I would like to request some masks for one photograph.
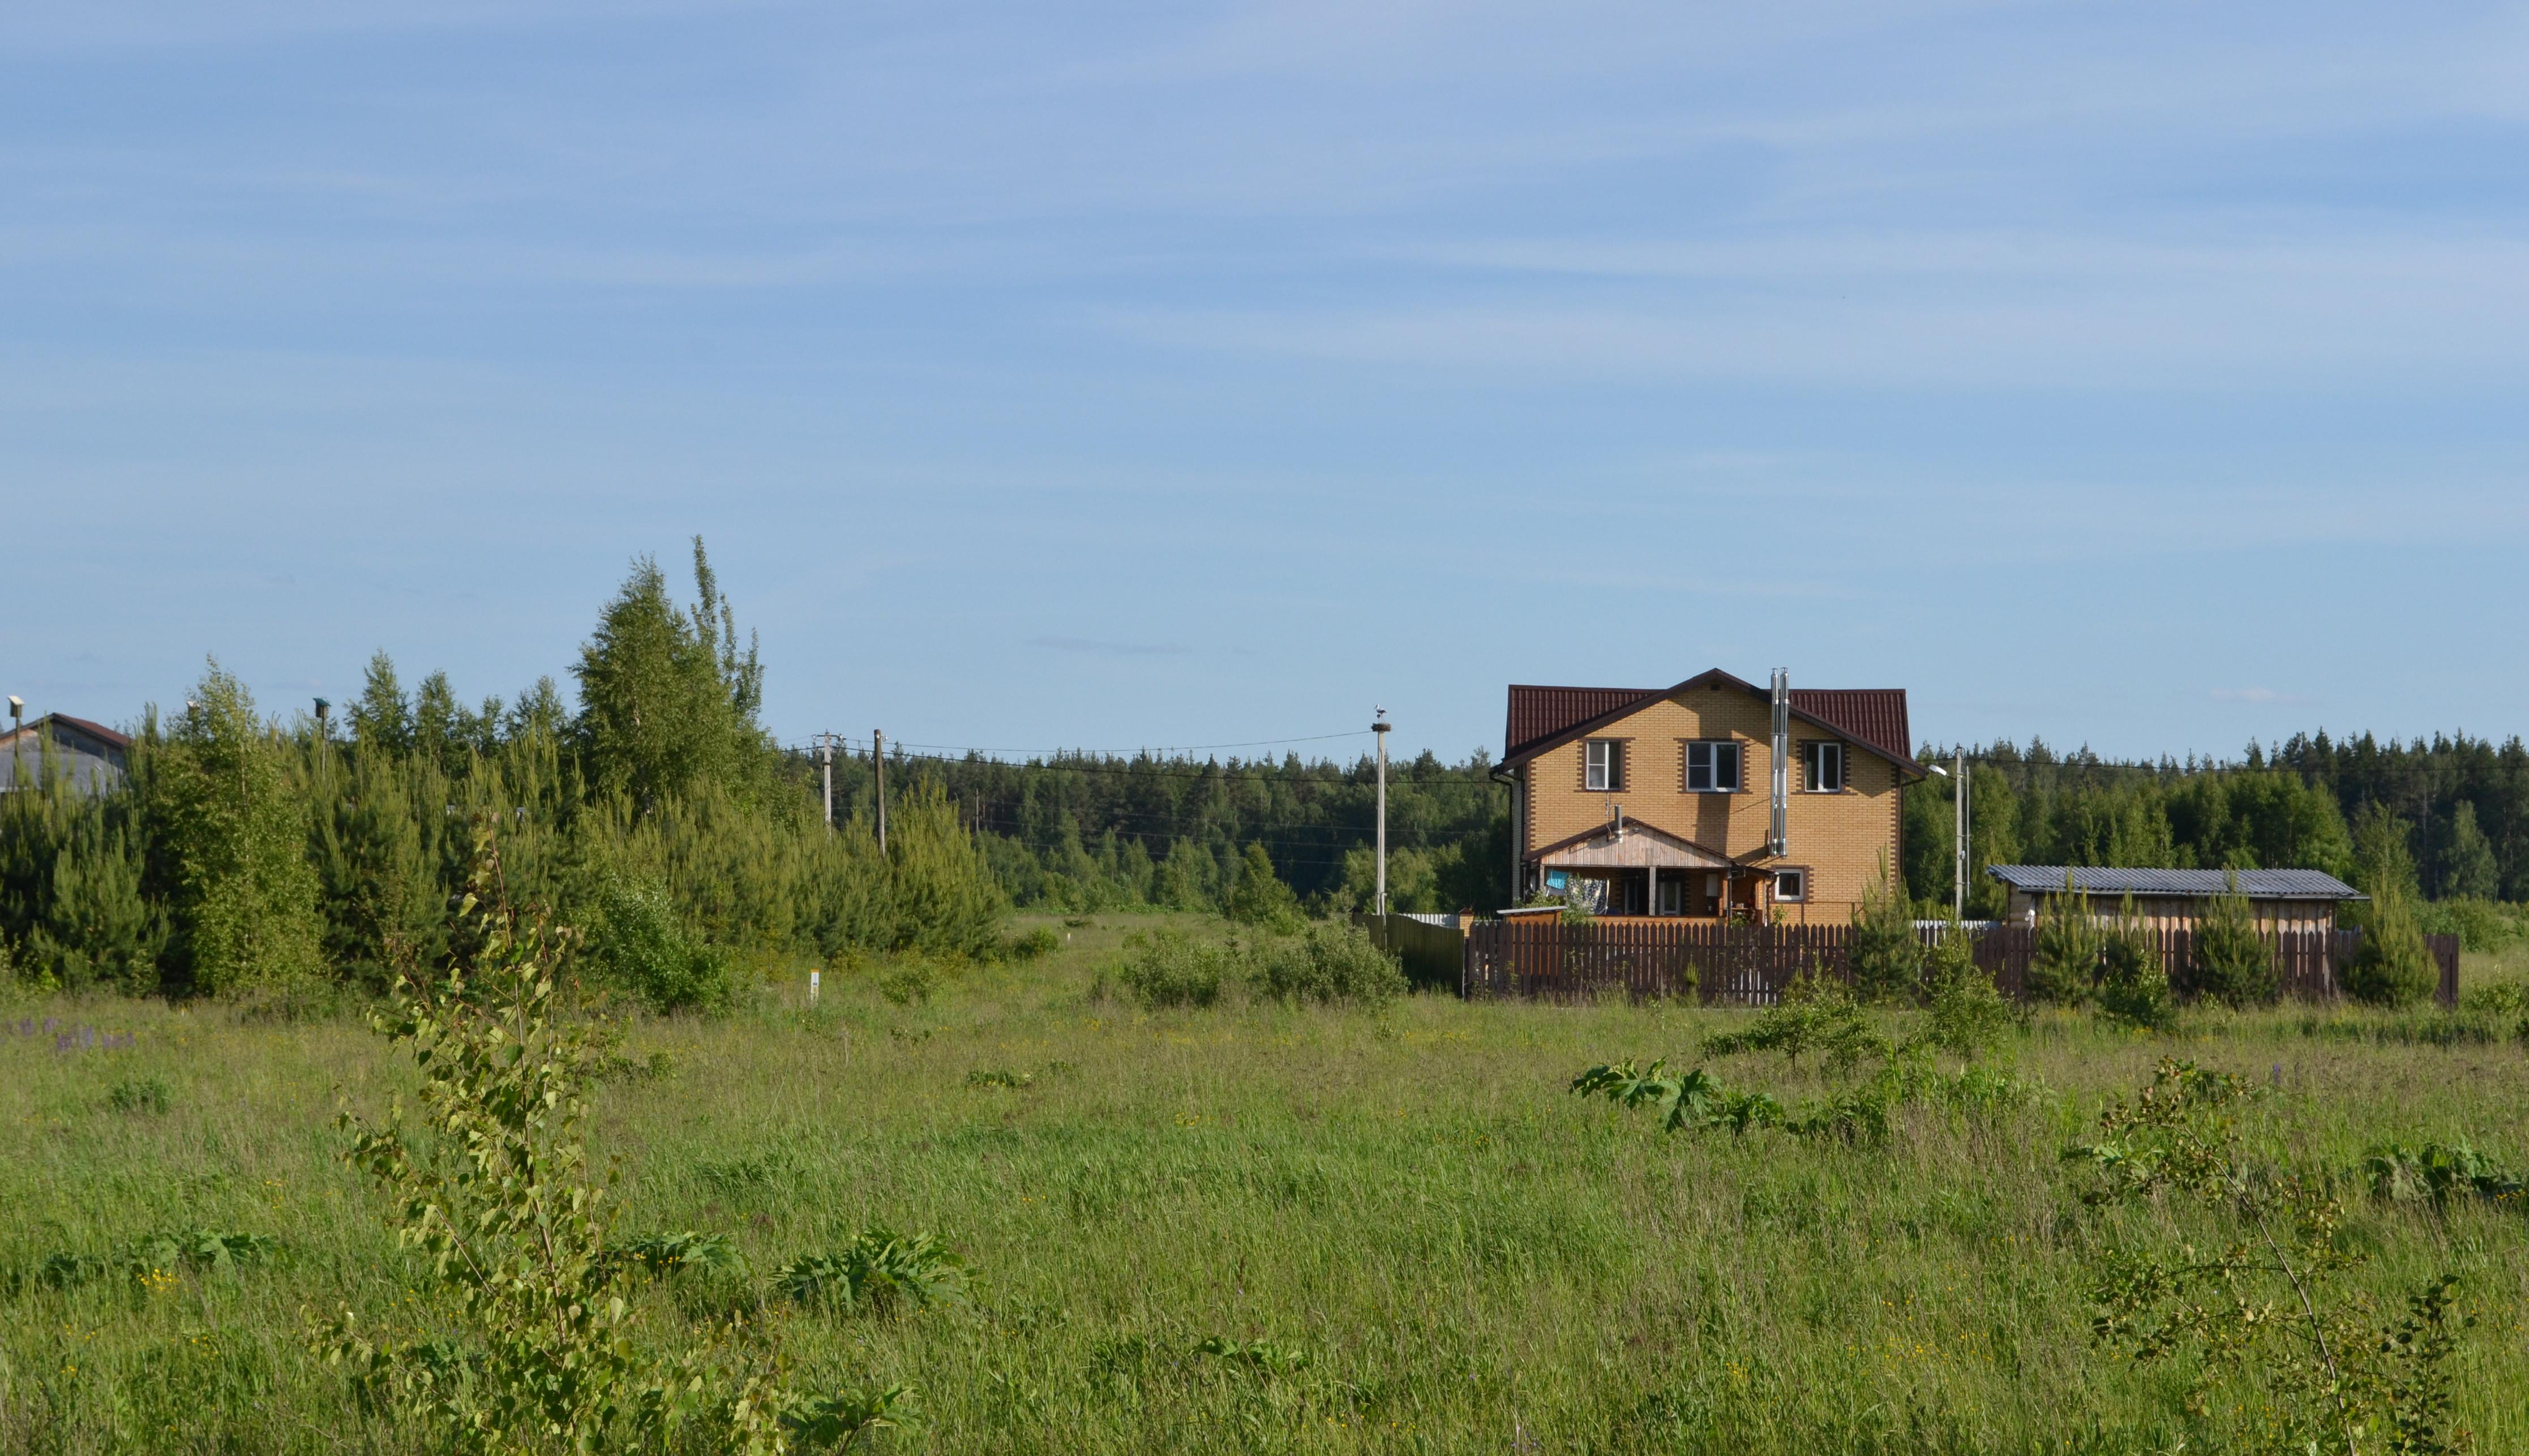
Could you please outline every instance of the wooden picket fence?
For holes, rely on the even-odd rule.
[[[1803,969],[1852,982],[1851,948],[1856,933],[1848,926],[1754,925],[1657,919],[1607,920],[1568,926],[1543,916],[1477,922],[1466,934],[1460,991],[1470,998],[1591,999],[1621,992],[1634,999],[1674,998],[1712,1004],[1769,1006]],[[2280,933],[2267,936],[2286,996],[2304,1000],[2331,1000],[2339,995],[2337,968],[2349,962],[2361,940],[2357,930]],[[1974,941],[1974,958],[2006,996],[2024,999],[2037,933],[2025,925],[1995,924],[1967,928]],[[2152,932],[2175,990],[2186,996],[2193,980],[2193,933],[2184,929]],[[2431,935],[2425,938],[2440,971],[2439,1000],[2454,1007],[2459,985],[2456,938]],[[1928,926],[1915,932],[1927,945],[1938,941],[1946,929]]]

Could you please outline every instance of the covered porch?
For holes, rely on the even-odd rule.
[[[1617,821],[1598,831],[1547,846],[1529,857],[1530,892],[1572,896],[1594,914],[1607,917],[1753,918],[1763,913],[1770,877],[1767,872],[1734,862],[1719,851],[1641,823]]]

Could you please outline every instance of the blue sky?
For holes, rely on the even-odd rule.
[[[562,672],[631,558],[702,535],[768,661],[768,725],[995,748],[1205,744],[1335,732],[1389,707],[1401,750],[1497,748],[1506,681],[1656,685],[1704,669],[1910,690],[1918,737],[2085,740],[2110,753],[2225,752],[2302,728],[2509,734],[2528,723],[2529,13],[2516,6],[2050,4],[862,4],[172,1],[25,9],[0,33],[0,536],[15,609],[0,620],[0,674],[37,710],[121,720],[177,698],[214,653],[276,710],[351,691],[373,648],[480,697]]]

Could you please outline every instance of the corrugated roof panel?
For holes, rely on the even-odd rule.
[[[1505,757],[1514,757],[1534,744],[1666,689],[1630,689],[1512,684],[1509,689]]]
[[[2228,892],[2230,872],[2217,870],[2098,867],[2069,867],[2075,889],[2091,895],[2162,895],[2203,897]],[[2362,899],[2366,896],[2328,873],[2305,869],[2237,871],[2239,890],[2251,898],[2295,899]],[[1987,874],[2018,890],[2061,893],[2065,886],[2068,866],[1991,865]]]
[[[1910,762],[1912,750],[1904,689],[1813,689],[1795,687],[1792,691],[1792,707],[1833,727],[1841,733],[1883,754]]]

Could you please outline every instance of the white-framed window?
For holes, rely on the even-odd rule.
[[[1773,879],[1773,898],[1779,902],[1801,902],[1806,900],[1808,885],[1806,869],[1788,868],[1776,870]]]
[[[1846,787],[1846,745],[1839,741],[1821,740],[1803,744],[1804,789],[1811,792],[1840,792]]]
[[[1585,788],[1597,791],[1614,791],[1623,788],[1623,745],[1617,740],[1586,740],[1585,745]]]
[[[1686,786],[1690,792],[1736,792],[1742,788],[1742,747],[1737,741],[1693,741],[1686,744]]]

